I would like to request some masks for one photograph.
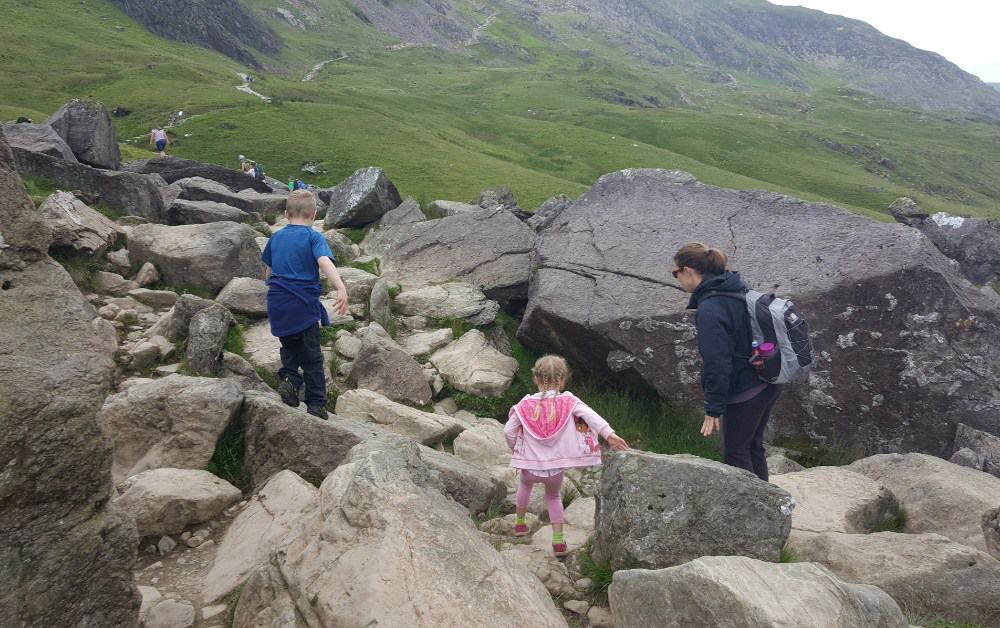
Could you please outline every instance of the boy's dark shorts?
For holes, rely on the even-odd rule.
[[[167,144],[166,140],[157,140],[155,143],[155,147],[158,152],[162,152],[166,148],[166,144]]]

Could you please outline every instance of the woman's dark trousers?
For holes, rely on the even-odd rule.
[[[722,452],[726,464],[751,471],[766,482],[769,478],[763,440],[765,431],[771,411],[780,394],[781,387],[777,385],[769,385],[752,399],[743,402],[727,405],[722,418]]]

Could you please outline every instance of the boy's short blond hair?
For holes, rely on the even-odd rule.
[[[317,209],[316,198],[312,192],[307,190],[296,190],[289,195],[286,205],[286,211],[289,218],[304,218],[310,216],[315,215]]]

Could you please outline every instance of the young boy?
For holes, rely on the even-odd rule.
[[[338,292],[334,308],[337,314],[346,314],[348,303],[347,290],[334,264],[335,258],[323,236],[312,228],[316,212],[316,198],[310,191],[298,190],[289,195],[284,214],[290,223],[270,238],[262,254],[262,260],[267,267],[267,306],[271,332],[280,339],[282,367],[279,371],[278,391],[284,403],[293,407],[299,406],[299,388],[305,383],[305,402],[309,414],[326,419],[326,388],[318,322],[325,326],[330,324],[329,316],[319,300],[321,295],[320,271]]]

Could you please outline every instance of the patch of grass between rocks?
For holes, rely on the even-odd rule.
[[[246,448],[245,443],[245,427],[241,418],[237,416],[227,427],[218,440],[212,456],[207,466],[206,470],[234,485],[246,494],[251,489],[249,477],[244,466]]]
[[[882,523],[873,530],[874,533],[881,532],[890,532],[903,533],[906,527],[908,519],[908,514],[904,507],[900,506],[896,513],[893,516]]]
[[[614,571],[609,565],[599,563],[595,561],[592,554],[593,550],[591,541],[583,547],[580,557],[580,563],[582,575],[591,580],[591,592],[597,602],[606,605],[608,589],[612,583]]]

